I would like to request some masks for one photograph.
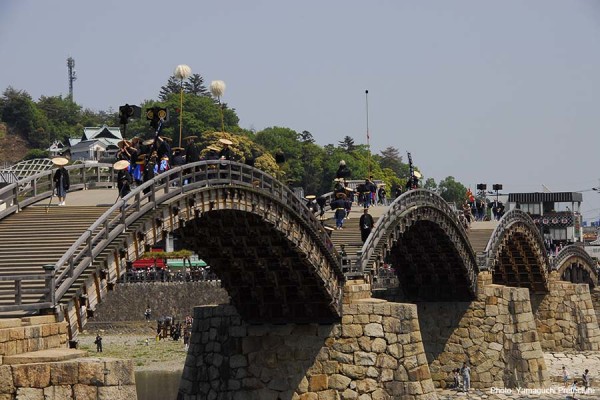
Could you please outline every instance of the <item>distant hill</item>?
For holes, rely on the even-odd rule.
[[[23,159],[29,150],[28,143],[24,139],[19,136],[8,133],[5,125],[0,123],[0,168],[6,163],[13,164]]]

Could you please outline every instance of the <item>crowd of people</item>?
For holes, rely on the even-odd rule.
[[[170,142],[173,141],[169,137],[156,136],[156,138],[143,141],[139,138],[134,138],[130,141],[126,140],[120,141],[115,168],[118,172],[117,183],[120,198],[126,196],[131,190],[133,183],[139,185],[154,178],[158,174],[168,171],[170,168],[196,162],[202,159],[209,160],[232,160],[231,141],[223,138],[218,140],[218,145],[209,145],[203,157],[199,148],[195,142],[198,136],[189,136],[185,138],[185,147],[171,147]]]
[[[132,283],[139,282],[193,282],[214,281],[218,280],[215,274],[211,271],[210,266],[202,267],[190,267],[183,269],[172,269],[167,266],[166,268],[151,267],[147,268],[127,268],[127,272],[121,279],[122,282]]]
[[[178,341],[182,337],[186,351],[189,346],[189,340],[191,336],[191,331],[193,322],[193,318],[190,316],[186,316],[183,322],[179,321],[178,322],[174,316],[163,316],[157,319],[156,341],[158,341],[170,338],[175,341]]]

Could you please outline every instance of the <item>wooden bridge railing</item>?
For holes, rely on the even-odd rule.
[[[116,237],[125,232],[128,227],[146,213],[172,198],[201,187],[233,184],[245,186],[259,190],[289,208],[298,216],[306,227],[323,242],[326,248],[335,253],[335,257],[339,258],[326,232],[322,228],[318,220],[306,206],[305,202],[297,197],[290,189],[270,175],[256,168],[230,161],[211,160],[194,163],[172,169],[139,186],[126,196],[119,200],[98,219],[81,235],[53,266],[55,277],[49,290],[52,306],[56,306],[85,269],[92,265],[94,260]],[[111,166],[104,166],[98,167],[97,178],[114,175]],[[48,308],[48,301],[21,305],[21,308],[36,309]],[[39,181],[51,179],[44,172],[42,177],[36,176],[31,178],[34,186],[39,188]],[[0,312],[14,309],[14,306],[0,306]],[[41,194],[29,198],[27,204],[34,203],[33,199],[43,198]],[[108,168],[101,175],[100,168]],[[23,206],[23,202],[16,201],[17,205]],[[15,185],[10,190],[18,190]]]

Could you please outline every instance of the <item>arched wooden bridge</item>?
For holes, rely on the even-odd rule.
[[[142,185],[115,204],[89,210],[58,207],[46,213],[42,202],[50,196],[51,170],[0,189],[0,239],[3,235],[14,240],[5,246],[13,251],[4,259],[0,258],[0,312],[29,311],[54,312],[67,318],[73,337],[125,270],[125,261],[138,259],[152,245],[164,239],[167,233],[176,231],[185,243],[185,247],[200,254],[211,266],[242,316],[251,322],[327,322],[341,318],[342,288],[345,282],[340,258],[323,226],[301,200],[283,184],[260,170],[233,162],[204,161],[175,168]],[[372,275],[389,263],[393,266],[405,301],[466,301],[475,297],[478,271],[487,269],[493,272],[494,283],[528,288],[534,293],[547,292],[548,261],[538,231],[528,215],[519,211],[509,212],[492,233],[484,250],[476,252],[456,214],[440,196],[425,190],[414,190],[397,198],[378,222],[357,260],[361,274]],[[87,189],[87,196],[94,196],[93,187],[113,186],[114,174],[109,164],[69,166],[74,189]],[[18,245],[26,240],[18,237],[18,227],[25,220],[37,225],[39,236],[29,242],[29,253]],[[68,216],[69,209],[82,217],[88,215],[89,226],[69,228],[78,218]],[[57,226],[65,226],[61,243],[55,236]],[[590,260],[577,253],[577,265],[585,266]],[[598,282],[592,267],[585,270]],[[52,237],[42,231],[54,229]]]

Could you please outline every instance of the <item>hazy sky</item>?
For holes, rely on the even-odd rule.
[[[319,145],[335,144],[348,134],[357,143],[366,143],[366,114],[365,89],[369,90],[369,125],[374,153],[393,145],[405,156],[407,150],[424,175],[439,180],[451,175],[473,189],[477,183],[503,183],[506,192],[541,191],[543,184],[553,191],[584,191],[584,218],[600,218],[600,195],[589,189],[600,185],[598,168],[600,99],[600,1],[494,1],[353,1],[184,1],[62,1],[0,0],[0,91],[9,86],[29,92],[35,100],[41,95],[68,95],[66,58],[75,58],[77,77],[73,99],[87,109],[104,110],[155,98],[178,64],[187,64],[208,83],[219,78],[228,85],[223,100],[236,109],[242,127],[259,130],[273,125],[311,131]]]

